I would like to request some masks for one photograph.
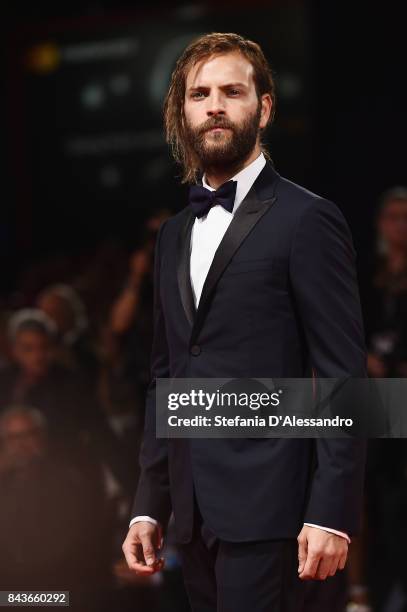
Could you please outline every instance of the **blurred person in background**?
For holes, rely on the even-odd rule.
[[[108,463],[126,498],[133,495],[137,480],[137,469],[135,474],[134,469],[137,464],[140,440],[143,428],[142,404],[137,384],[129,381],[118,380],[113,376],[109,376],[109,370],[104,370],[100,383],[100,400],[107,426],[104,431],[104,436],[101,443],[103,447],[103,457]]]
[[[132,382],[136,379],[140,387],[140,391],[144,396],[149,380],[149,362],[153,329],[152,307],[153,291],[153,263],[154,247],[159,227],[170,215],[168,209],[160,209],[147,220],[140,248],[131,253],[128,264],[128,274],[122,289],[113,302],[104,332],[105,355],[113,370],[124,379]]]
[[[371,439],[369,443],[366,476],[366,491],[364,524],[362,533],[351,552],[349,563],[350,597],[357,606],[371,605],[376,612],[407,612],[407,576],[405,558],[407,543],[406,517],[407,503],[407,447],[405,439]],[[374,378],[406,377],[407,373],[407,187],[397,186],[382,193],[376,218],[376,242],[377,248],[373,262],[373,268],[362,291],[366,326],[369,375]]]
[[[88,320],[84,304],[79,295],[71,286],[64,284],[56,284],[47,287],[41,291],[36,300],[36,306],[48,315],[55,324],[57,332],[57,342],[54,352],[54,357],[59,363],[80,371],[84,375],[95,378],[98,371],[98,361],[95,347],[92,347],[88,332]]]
[[[102,357],[97,386],[99,402],[105,416],[106,426],[100,441],[105,463],[116,483],[116,489],[122,497],[121,506],[130,502],[137,484],[137,469],[135,475],[134,468],[137,463],[140,442],[144,420],[144,406],[142,399],[146,380],[151,347],[152,331],[152,273],[154,246],[160,225],[170,215],[167,209],[160,209],[146,220],[140,248],[133,251],[129,258],[127,276],[122,290],[113,301],[107,321],[102,327],[100,340]]]
[[[44,416],[36,408],[23,407],[15,407],[6,409],[0,416],[0,474],[22,471],[28,465],[40,457],[44,455],[47,443],[47,425]]]
[[[54,454],[46,419],[37,408],[21,405],[6,408],[0,415],[0,580],[2,589],[42,590],[46,589],[69,590],[72,610],[82,612],[87,609],[97,612],[105,611],[104,602],[111,591],[112,579],[110,549],[111,545],[109,516],[101,473],[94,472],[91,480],[86,472],[73,462]]]
[[[115,521],[114,554],[116,559],[121,558],[121,543],[127,529],[127,517],[138,480],[137,462],[142,430],[142,412],[136,384],[125,383],[121,380],[117,381],[114,377],[109,376],[109,370],[105,369],[100,381],[100,399],[105,418],[105,426],[100,431],[98,436],[97,445],[103,465],[108,494],[114,509]]]
[[[370,376],[377,377],[407,376],[407,187],[396,187],[389,190],[382,195],[376,221],[377,239],[377,250],[375,260],[375,266],[370,284],[365,291],[366,301],[365,316],[368,347],[368,368]]]
[[[53,441],[62,448],[80,440],[84,442],[89,440],[100,425],[101,417],[94,395],[82,376],[68,368],[55,362],[55,351],[57,340],[57,329],[55,324],[45,313],[38,309],[22,309],[11,315],[8,325],[9,350],[12,362],[0,371],[0,410],[9,404],[22,403],[37,406],[45,416]]]
[[[121,546],[128,527],[128,518],[139,475],[138,458],[143,427],[143,406],[137,382],[119,378],[105,367],[100,382],[100,394],[101,402],[106,418],[106,426],[98,442],[104,471],[106,489],[112,511],[114,524],[113,533],[113,545],[114,573],[116,585],[114,592],[114,608],[126,612],[174,612],[187,612],[189,608],[184,589],[177,550],[171,545],[171,533],[166,540],[166,556],[167,560],[166,571],[163,576],[157,574],[155,580],[151,581],[129,569],[123,556]]]

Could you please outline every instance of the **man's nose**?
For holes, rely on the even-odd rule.
[[[208,105],[207,110],[207,115],[209,116],[224,115],[226,111],[223,99],[221,95],[213,94],[207,98]]]

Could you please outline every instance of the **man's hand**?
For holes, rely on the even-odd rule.
[[[141,521],[133,524],[130,528],[122,547],[129,569],[143,575],[151,575],[161,570],[164,565],[164,558],[157,558],[157,553],[162,547],[162,532],[161,527],[146,521]]]
[[[348,543],[346,539],[340,536],[325,531],[321,529],[304,525],[297,539],[299,547],[298,552],[299,565],[298,568],[298,575],[301,580],[324,580],[329,576],[333,576],[339,568],[339,570],[344,569],[347,557],[348,549]]]

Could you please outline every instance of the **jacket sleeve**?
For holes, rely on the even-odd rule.
[[[366,352],[355,262],[356,256],[348,226],[340,210],[332,202],[322,199],[316,199],[306,208],[299,221],[293,238],[290,256],[290,279],[295,302],[305,338],[310,363],[314,376],[323,378],[366,377]],[[326,526],[353,535],[359,531],[362,504],[366,446],[366,439],[349,438],[315,438],[315,452],[316,466],[311,479],[309,499],[305,511],[304,522]]]
[[[168,457],[168,440],[156,437],[156,378],[169,378],[169,354],[166,335],[165,323],[160,300],[160,276],[161,258],[160,247],[166,223],[165,221],[159,231],[155,251],[154,276],[154,322],[153,341],[151,355],[151,378],[146,395],[145,422],[143,439],[139,458],[141,471],[140,476],[131,512],[131,520],[137,516],[149,516],[160,522],[162,526],[166,528],[171,512],[171,504],[169,488]]]

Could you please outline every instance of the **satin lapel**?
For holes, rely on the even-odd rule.
[[[259,176],[260,181],[253,186],[235,214],[218,248],[206,278],[193,325],[190,344],[194,344],[199,333],[210,303],[213,292],[220,277],[233,255],[257,223],[270,208],[277,198],[274,195],[276,179],[279,175],[267,164],[266,171]],[[271,182],[264,182],[265,178],[271,179],[273,173],[273,183],[271,191]]]
[[[177,273],[179,290],[182,303],[189,325],[193,326],[196,310],[191,284],[190,275],[190,250],[191,234],[192,228],[195,218],[191,211],[188,211],[183,225],[178,236],[177,255]]]

